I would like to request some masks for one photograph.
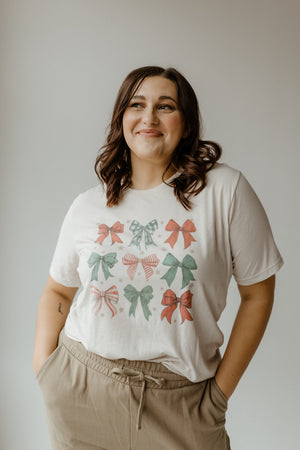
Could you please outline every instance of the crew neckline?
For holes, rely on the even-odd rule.
[[[166,185],[165,182],[161,182],[160,184],[151,188],[145,189],[141,189],[127,188],[128,191],[132,192],[141,193],[152,192],[160,189],[164,187],[168,188],[170,187]],[[174,178],[179,175],[180,172],[178,170],[177,172],[167,179],[164,181],[168,182],[172,180]]]

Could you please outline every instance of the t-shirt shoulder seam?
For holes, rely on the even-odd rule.
[[[237,188],[239,184],[242,174],[242,173],[239,169],[237,178],[236,183],[233,190],[232,196],[229,207],[228,212],[229,210],[229,214],[228,216],[230,222],[230,220],[232,207],[233,205],[234,199],[236,195]]]

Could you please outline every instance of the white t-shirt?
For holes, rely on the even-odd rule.
[[[225,164],[217,163],[213,169],[207,173],[207,185],[199,195],[192,198],[193,208],[187,211],[176,198],[172,188],[163,183],[149,190],[127,190],[119,205],[107,208],[105,190],[100,184],[79,195],[72,204],[63,222],[50,270],[51,277],[60,284],[71,287],[82,287],[78,297],[73,303],[65,325],[66,334],[71,338],[81,342],[90,351],[109,359],[147,360],[161,363],[173,372],[183,375],[195,383],[214,376],[221,359],[219,348],[223,342],[223,335],[217,323],[225,306],[229,282],[232,274],[239,285],[250,285],[261,281],[276,273],[284,263],[275,243],[267,216],[257,196],[241,172]]]

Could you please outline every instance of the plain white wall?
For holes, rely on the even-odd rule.
[[[2,0],[0,13],[1,87],[1,289],[1,337],[0,447],[4,450],[49,450],[43,402],[31,368],[36,313],[39,297],[48,276],[48,271],[62,219],[74,196],[97,183],[93,168],[96,153],[104,141],[105,131],[120,84],[129,71],[139,66],[152,64],[176,67],[188,78],[197,93],[205,125],[205,138],[220,141],[224,150],[222,161],[242,170],[258,194],[268,214],[276,241],[286,263],[278,274],[275,305],[269,327],[258,351],[230,401],[227,422],[233,450],[295,450],[300,448],[298,428],[299,378],[299,296],[298,292],[299,196],[299,31],[300,3],[296,0],[151,0],[107,0]],[[220,322],[227,342],[239,301],[236,285],[232,281],[228,296],[228,305]]]

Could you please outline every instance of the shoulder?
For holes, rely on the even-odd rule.
[[[74,211],[80,211],[96,203],[97,205],[102,200],[106,201],[106,196],[105,191],[101,184],[99,182],[99,184],[84,191],[77,195],[73,201],[71,205],[71,209]]]
[[[227,186],[233,189],[236,187],[241,176],[241,171],[225,163],[216,163],[211,170],[207,172],[207,186],[219,186],[223,187]]]
[[[240,170],[236,169],[225,163],[216,163],[212,169],[207,172],[207,177],[206,186],[203,192],[206,192],[206,195],[215,197],[224,201],[231,202],[234,196],[242,174]]]

